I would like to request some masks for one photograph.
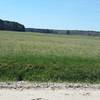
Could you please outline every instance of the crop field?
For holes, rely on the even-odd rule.
[[[18,81],[23,80],[34,81],[49,82],[47,81],[58,82],[100,82],[100,37],[87,36],[71,35],[60,35],[48,34],[36,33],[20,32],[0,31],[0,81]]]

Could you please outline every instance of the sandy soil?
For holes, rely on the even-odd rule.
[[[5,83],[1,82],[0,85],[0,100],[100,100],[100,85],[83,84],[79,84],[65,83],[37,83],[21,82],[9,82],[11,83],[7,82]]]

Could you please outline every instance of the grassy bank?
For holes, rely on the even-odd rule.
[[[21,80],[40,81],[59,81],[78,82],[99,82],[100,80],[100,37],[85,36],[63,35],[54,35],[38,33],[9,32],[6,32],[0,31],[0,81],[10,81]]]

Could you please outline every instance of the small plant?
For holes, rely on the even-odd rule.
[[[18,75],[16,79],[18,81],[22,81],[23,79],[22,75]]]

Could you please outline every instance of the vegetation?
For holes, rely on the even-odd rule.
[[[24,32],[25,30],[25,29],[24,25],[21,24],[17,22],[8,21],[2,20],[0,18],[0,30],[15,31],[17,31]]]
[[[25,28],[25,31],[28,32],[36,32],[50,34],[57,34],[70,35],[80,35],[93,36],[100,36],[100,32],[98,31],[91,31],[77,30],[63,30],[49,29],[45,29],[31,28]]]
[[[100,36],[100,32],[98,31],[90,31],[76,30],[63,30],[49,29],[45,29],[31,28],[27,28],[23,25],[17,22],[8,21],[6,20],[1,20],[0,18],[0,30],[9,31],[13,31],[28,32],[35,32],[42,33],[51,34],[55,34],[70,35],[83,35],[96,36]]]
[[[55,81],[55,82],[59,81],[78,82],[100,82],[100,37],[84,36],[64,35],[55,35],[38,33],[18,32],[12,32],[0,31],[0,80],[3,81],[29,80],[30,81]]]

